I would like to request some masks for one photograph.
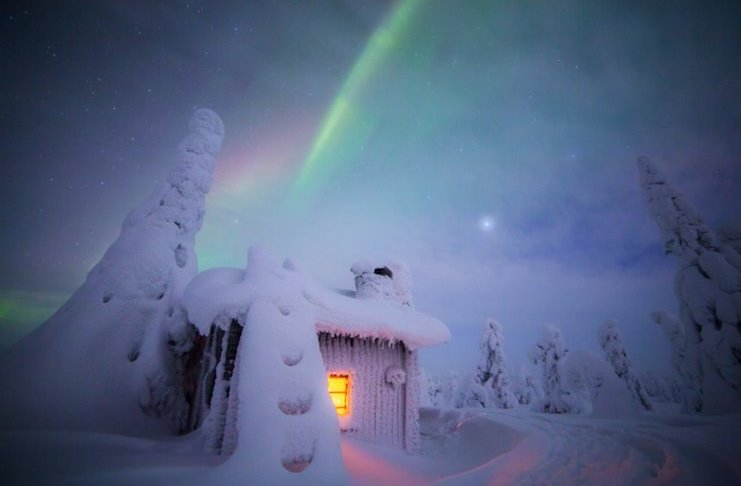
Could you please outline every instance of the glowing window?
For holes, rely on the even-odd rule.
[[[329,374],[328,379],[328,389],[330,396],[339,416],[346,415],[349,411],[350,379],[348,374]]]

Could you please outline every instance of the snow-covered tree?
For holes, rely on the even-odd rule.
[[[86,281],[52,317],[20,342],[4,357],[0,377],[0,417],[12,418],[13,426],[81,429],[104,432],[147,435],[159,432],[164,422],[153,420],[152,416],[165,418],[175,430],[182,426],[183,395],[177,374],[176,360],[170,351],[182,352],[188,345],[179,341],[186,336],[180,302],[185,287],[196,273],[195,235],[201,227],[205,210],[205,196],[211,186],[213,166],[224,136],[224,126],[214,111],[202,109],[195,112],[189,124],[189,132],[180,145],[176,162],[166,180],[140,205],[128,214],[122,225],[120,234],[87,276]]]
[[[741,255],[741,221],[737,220],[735,221],[725,222],[719,226],[716,232],[721,244],[725,245],[731,248]]]
[[[475,381],[478,385],[490,390],[490,404],[498,408],[514,408],[516,400],[513,394],[503,351],[502,325],[493,319],[488,319],[480,340],[480,348],[481,356],[476,370]]]
[[[460,392],[462,404],[463,407],[482,408],[487,408],[490,404],[490,391],[488,388],[488,383],[481,385],[475,376],[470,376],[464,383]]]
[[[541,370],[541,381],[543,389],[543,398],[534,405],[534,409],[548,413],[571,413],[575,411],[573,400],[568,389],[562,366],[562,362],[568,352],[559,329],[549,324],[545,329],[542,339],[537,343],[532,355],[533,362]]]
[[[530,405],[542,399],[542,396],[540,384],[530,371],[522,367],[518,380],[517,380],[513,390],[519,404],[524,405]]]
[[[673,401],[670,391],[667,390],[665,386],[665,382],[658,377],[652,370],[645,370],[640,373],[640,380],[647,394],[652,401],[662,403],[668,403]]]
[[[443,407],[459,408],[463,406],[463,402],[460,390],[461,387],[459,375],[455,372],[451,372],[448,377],[443,388],[442,405]]]
[[[615,375],[610,364],[595,354],[584,350],[577,350],[567,354],[562,364],[569,394],[565,398],[572,408],[571,413],[577,413],[586,414],[597,417],[621,417],[632,416],[640,412],[641,407],[623,381]]]
[[[674,403],[683,404],[684,398],[683,391],[677,380],[676,376],[672,375],[664,375],[661,380],[668,396],[670,401]]]
[[[698,337],[696,333],[686,332],[684,323],[668,312],[652,312],[651,317],[662,329],[669,342],[671,350],[671,362],[681,383],[681,390],[683,411],[687,413],[694,413],[701,412],[703,408],[703,401],[702,372],[698,355],[699,349],[699,343],[689,341]]]
[[[604,323],[599,330],[598,336],[600,345],[604,352],[606,360],[611,366],[617,376],[623,381],[634,397],[641,405],[645,410],[653,410],[653,406],[636,374],[633,369],[632,364],[627,354],[621,333],[618,328],[616,321],[611,320]]]
[[[443,387],[439,377],[436,376],[429,373],[424,369],[420,367],[419,371],[421,387],[420,406],[427,407],[433,407],[438,408],[442,406],[443,392]]]
[[[687,347],[699,347],[698,356],[702,399],[698,404],[703,411],[717,412],[724,411],[738,411],[741,406],[741,256],[731,244],[724,244],[685,200],[683,196],[670,185],[649,159],[643,157],[638,160],[641,185],[646,197],[650,211],[662,234],[665,253],[673,255],[677,258],[679,268],[675,278],[675,292],[679,302],[680,320],[684,325]],[[732,236],[725,238],[726,242],[733,240]]]

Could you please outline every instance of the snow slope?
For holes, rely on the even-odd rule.
[[[445,410],[421,409],[423,455],[415,456],[349,439],[342,440],[342,455],[350,476],[350,484],[362,485],[483,484],[548,484],[558,485],[591,484],[599,485],[638,484],[719,485],[741,483],[741,416],[689,416],[654,412],[629,419],[609,419],[533,413],[522,409],[508,410],[477,409]],[[187,437],[165,442],[89,433],[0,432],[0,455],[4,477],[12,483],[37,484],[42,482],[58,484],[219,484],[210,473],[222,458],[194,453],[192,446],[194,441]]]

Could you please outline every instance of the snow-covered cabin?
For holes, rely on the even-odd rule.
[[[420,387],[417,354],[419,348],[446,342],[451,336],[443,322],[414,310],[409,289],[411,278],[404,264],[375,265],[360,262],[351,267],[355,277],[355,290],[334,290],[325,288],[302,276],[302,299],[309,304],[318,339],[318,345],[326,368],[328,392],[335,407],[341,432],[371,443],[417,451],[419,447],[418,411]],[[184,300],[191,330],[197,330],[193,348],[183,356],[184,386],[189,407],[183,432],[201,428],[205,433],[208,448],[214,452],[229,453],[234,424],[229,420],[235,406],[235,365],[241,340],[250,338],[249,306],[255,289],[272,301],[283,316],[291,313],[290,305],[284,305],[283,290],[280,285],[265,286],[250,270],[254,257],[251,252],[248,269],[212,269],[199,274],[186,289]],[[296,348],[282,352],[283,365],[290,366],[301,360],[302,349]],[[288,259],[277,271],[279,283],[282,271],[296,272],[295,265]],[[237,380],[249,380],[250,376],[240,376]],[[281,317],[276,313],[276,327]]]

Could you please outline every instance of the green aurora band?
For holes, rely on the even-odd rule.
[[[381,25],[376,29],[351,70],[347,78],[323,119],[308,155],[297,178],[294,189],[297,193],[302,194],[318,185],[321,178],[332,172],[333,168],[341,162],[349,162],[357,156],[372,133],[377,123],[377,118],[360,107],[358,100],[375,74],[402,40],[422,0],[401,0],[393,9]]]

